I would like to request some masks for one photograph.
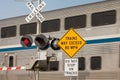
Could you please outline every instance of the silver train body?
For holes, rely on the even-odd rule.
[[[77,77],[71,77],[71,79],[72,80],[120,80],[120,27],[120,1],[118,0],[112,0],[110,1],[106,1],[89,4],[83,5],[67,8],[56,10],[44,12],[42,12],[42,15],[47,19],[41,24],[40,29],[40,34],[44,34],[45,36],[49,36],[57,38],[61,38],[67,31],[71,27],[75,29],[75,30],[82,38],[86,40],[86,44],[83,48],[78,51],[74,58],[78,58],[79,62],[79,72]],[[26,66],[30,64],[31,59],[34,59],[34,57],[38,53],[37,49],[34,44],[33,44],[31,48],[23,48],[20,44],[20,40],[22,36],[27,34],[32,36],[33,40],[34,39],[38,32],[37,27],[38,23],[36,18],[33,19],[30,23],[26,23],[25,18],[27,15],[23,16],[6,19],[0,20],[0,67],[9,67],[22,66]],[[40,80],[69,80],[70,78],[70,77],[64,76],[64,60],[70,58],[65,53],[63,50],[54,50],[50,48],[46,49],[48,50],[41,50],[39,51],[42,55],[42,53],[46,53],[46,60],[47,64],[44,64],[44,60],[41,64],[40,73],[39,71]],[[20,70],[13,70],[9,71],[5,70],[1,70],[0,73],[0,79],[5,80],[35,80],[35,78],[34,71]],[[55,57],[57,58],[53,58],[53,54]]]

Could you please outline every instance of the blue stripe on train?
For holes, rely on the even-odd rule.
[[[89,40],[86,41],[87,44],[97,44],[102,43],[115,42],[119,42],[120,41],[120,37],[115,37],[117,38],[109,38],[101,39]]]
[[[34,49],[38,47],[35,46],[32,46],[28,48],[20,47],[7,48],[0,49],[0,52],[6,52],[11,51],[24,50]]]
[[[96,44],[103,43],[116,42],[120,42],[120,37],[115,37],[117,38],[110,38],[100,39],[90,40],[86,40],[86,44]],[[36,49],[38,47],[34,46],[32,46],[29,48],[20,47],[6,48],[0,49],[0,52],[5,52],[12,51],[23,50]]]

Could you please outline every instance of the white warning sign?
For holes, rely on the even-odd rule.
[[[64,68],[65,66],[64,70],[65,68],[64,75],[65,76],[78,76],[78,59],[65,59],[65,64]]]

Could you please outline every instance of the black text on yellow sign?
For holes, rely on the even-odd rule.
[[[60,40],[58,43],[59,46],[65,51],[68,56],[72,58],[85,44],[85,40],[76,32],[75,33],[74,29],[71,28]]]
[[[78,46],[82,44],[82,41],[78,41],[77,38],[77,36],[74,37],[66,37],[66,40],[68,41],[61,41],[61,45],[64,45],[66,50],[68,49],[72,49],[72,50],[80,48]]]

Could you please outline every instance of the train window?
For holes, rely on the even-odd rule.
[[[107,11],[95,13],[92,14],[92,26],[100,26],[104,25],[115,24],[116,20],[116,11],[114,10],[109,10],[111,11]]]
[[[16,26],[8,26],[10,27],[5,27],[1,28],[1,38],[5,38],[14,37],[16,36]]]
[[[41,32],[43,33],[50,32],[59,31],[60,29],[60,19],[53,19],[55,20],[50,20],[44,21],[41,25]]]
[[[81,15],[77,16],[69,17],[65,18],[65,30],[66,30],[72,27],[73,28],[75,29],[80,28],[84,28],[86,25],[86,15]]]
[[[94,70],[100,70],[101,68],[101,57],[99,56],[93,56],[95,57],[91,57],[91,69]]]
[[[78,60],[78,66],[79,68],[77,69],[81,70],[85,70],[85,58],[83,57],[79,57]]]
[[[36,34],[37,30],[37,23],[36,22],[34,23],[24,24],[20,25],[20,35],[32,34]]]
[[[13,67],[14,65],[14,57],[13,56],[9,56],[9,67]]]

